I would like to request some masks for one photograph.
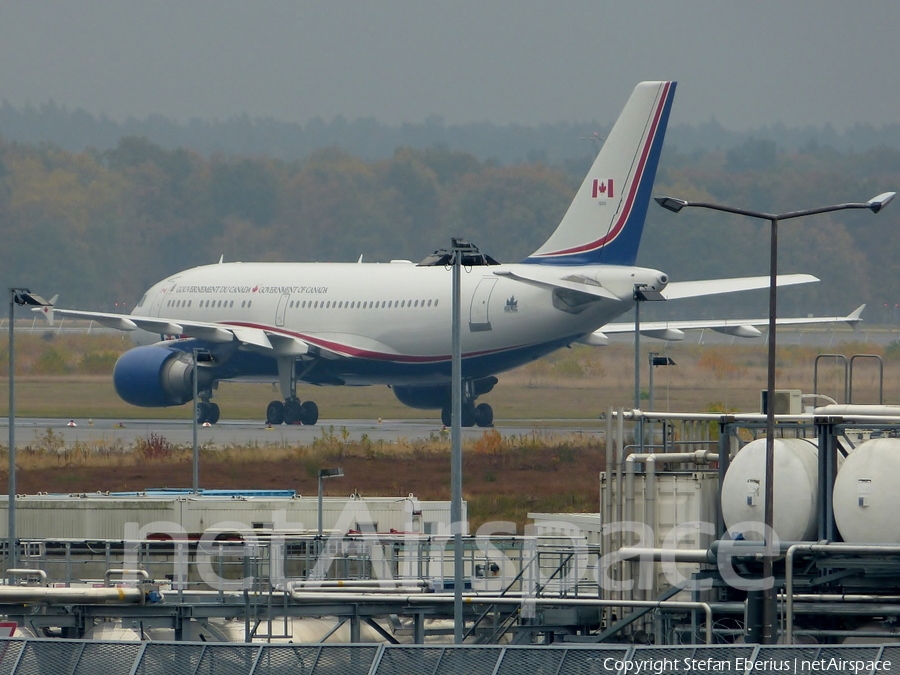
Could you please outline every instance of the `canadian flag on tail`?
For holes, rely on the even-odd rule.
[[[596,199],[600,196],[604,196],[608,198],[614,198],[614,188],[613,179],[609,178],[606,182],[602,182],[597,179],[593,179],[592,198]]]

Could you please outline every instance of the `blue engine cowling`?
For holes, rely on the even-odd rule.
[[[181,405],[193,399],[193,371],[192,356],[182,351],[171,349],[157,344],[133,348],[122,355],[116,363],[113,375],[114,386],[118,395],[129,404],[142,407],[161,407]]]
[[[393,385],[391,389],[398,400],[405,405],[416,409],[439,409],[451,403],[451,384],[447,384],[415,385]],[[471,399],[473,400],[479,396],[490,392],[499,380],[493,375],[475,380],[469,381]]]

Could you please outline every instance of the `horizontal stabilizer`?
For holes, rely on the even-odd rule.
[[[667,300],[707,296],[735,292],[768,288],[770,283],[770,276],[748,277],[702,280],[678,282],[670,282],[663,293]],[[777,287],[783,287],[820,281],[817,277],[807,274],[777,275]]]
[[[500,270],[493,274],[531,285],[551,290],[556,289],[572,290],[602,298],[620,300],[619,297],[596,282],[585,277],[571,275],[562,279],[540,274],[540,270],[546,268],[537,268],[534,274],[520,271]]]
[[[36,307],[32,307],[32,312],[41,314],[50,326],[54,325],[55,304],[59,296],[56,294],[48,301],[50,305],[45,305]]]

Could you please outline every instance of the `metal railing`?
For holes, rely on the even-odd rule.
[[[617,675],[635,671],[636,664],[643,664],[645,672],[771,672],[774,663],[785,672],[819,673],[852,672],[858,675],[868,675],[891,670],[900,660],[900,646],[880,645],[777,646],[737,645],[656,647],[652,646],[463,646],[355,645],[256,645],[148,642],[136,643],[34,639],[1,639],[0,644],[0,675],[211,675],[391,675],[480,673],[500,675],[578,673],[607,673]]]

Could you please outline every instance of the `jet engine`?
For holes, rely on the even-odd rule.
[[[193,366],[191,354],[155,344],[137,347],[123,354],[118,360],[114,368],[113,381],[117,394],[127,403],[142,407],[161,407],[181,405],[190,401],[193,397]],[[201,390],[209,387],[212,377],[201,368],[198,386]]]
[[[451,394],[451,384],[424,385],[414,385],[392,386],[392,390],[397,399],[406,406],[419,409],[439,409],[450,404]],[[479,396],[490,392],[499,380],[494,375],[467,382],[471,386],[469,399],[473,400]]]

